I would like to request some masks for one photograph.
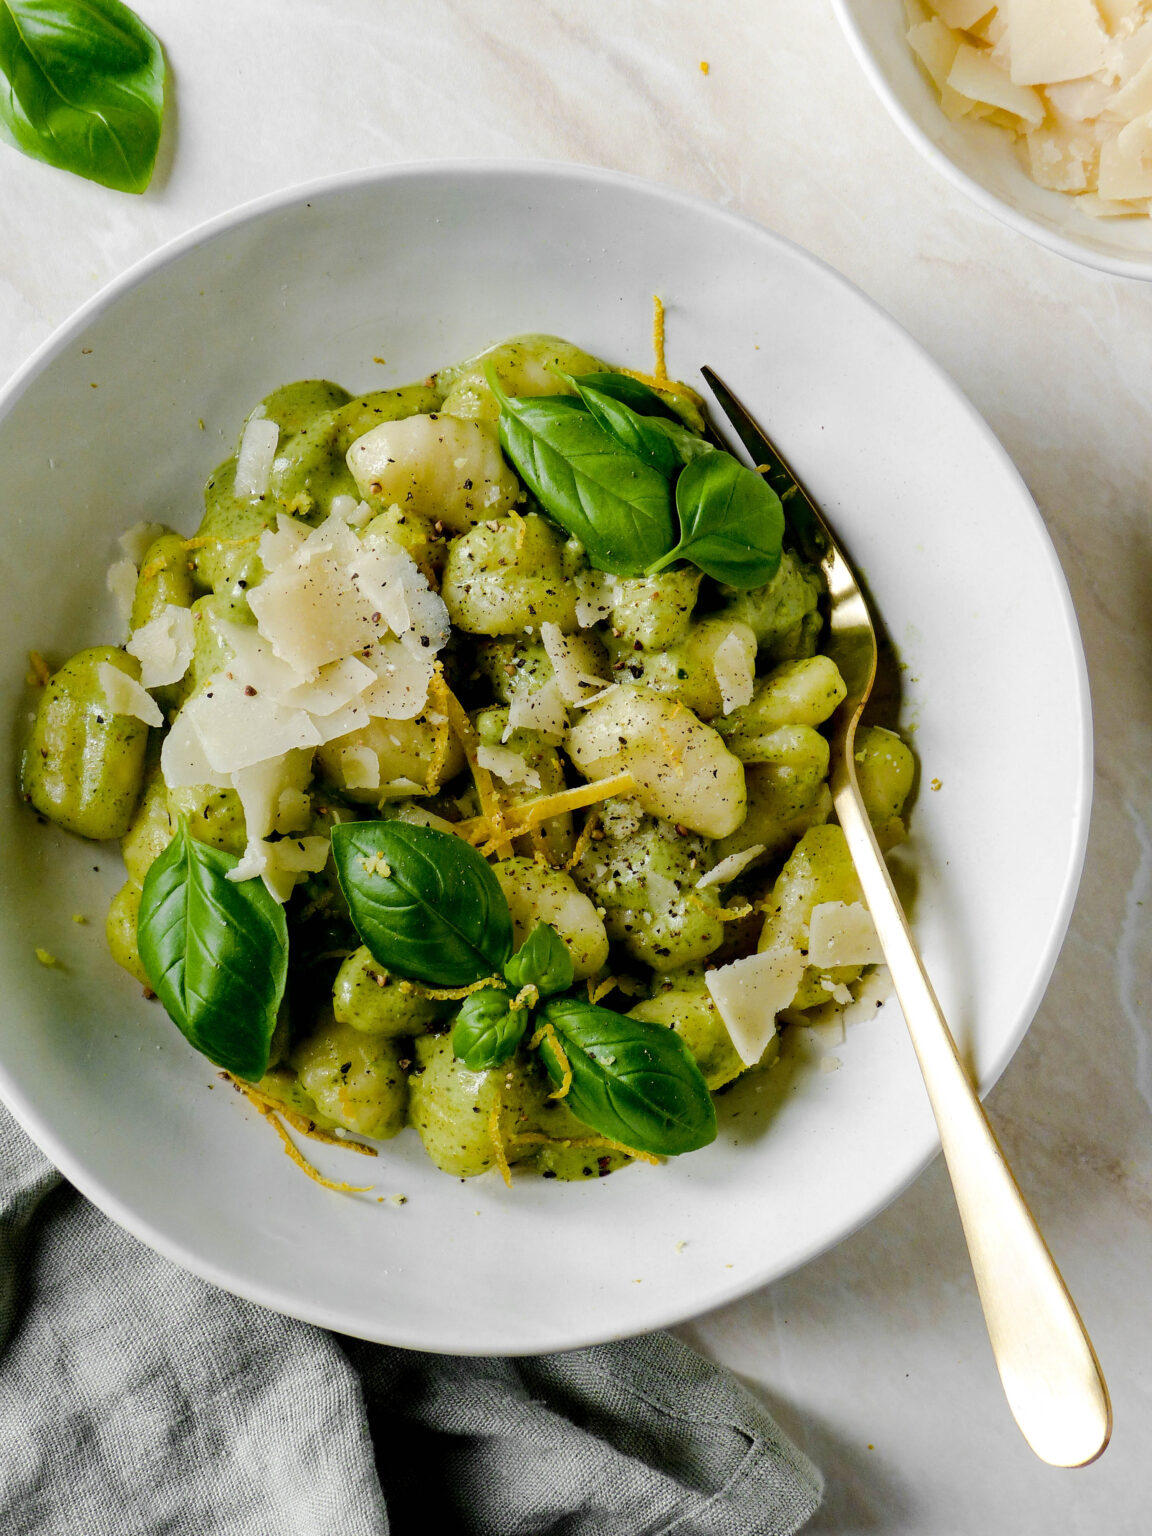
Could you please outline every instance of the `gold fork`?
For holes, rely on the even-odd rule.
[[[854,767],[854,733],[876,678],[878,648],[874,624],[858,579],[824,519],[770,441],[709,367],[701,372],[737,437],[782,501],[790,528],[802,553],[821,567],[828,591],[829,651],[847,686],[847,696],[830,721],[831,795],[887,962],[925,1082],[955,1194],[993,1352],[1011,1411],[1032,1449],[1047,1463],[1069,1467],[1087,1464],[1103,1453],[1111,1434],[1112,1416],[1106,1382],[1078,1312],[1020,1191],[962,1063],[915,944],[862,801]]]

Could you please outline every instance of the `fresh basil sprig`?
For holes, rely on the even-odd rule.
[[[581,400],[569,396],[509,398],[490,368],[487,380],[501,407],[499,422],[500,441],[510,461],[544,510],[583,545],[593,567],[618,575],[639,576],[672,545],[674,524],[671,489],[667,477],[619,443],[592,415]]]
[[[453,1052],[466,1068],[482,1072],[510,1060],[533,1022],[547,1023],[553,1032],[536,1030],[538,1051],[549,1076],[559,1087],[565,1079],[563,1056],[573,1074],[564,1101],[577,1118],[606,1137],[638,1150],[671,1155],[701,1147],[716,1137],[715,1111],[705,1081],[683,1041],[669,1028],[628,1018],[563,994],[572,984],[575,970],[567,946],[551,926],[539,923],[519,950],[512,954],[512,919],[502,889],[482,855],[452,835],[392,820],[338,824],[332,834],[337,873],[358,932],[376,959],[391,971],[433,987],[473,986],[478,980],[490,983],[464,997],[452,1030]]]
[[[653,575],[678,559],[687,559],[713,578],[742,590],[766,584],[776,573],[781,559],[784,520],[779,498],[761,476],[683,425],[654,391],[626,375],[603,373],[575,377],[556,372],[576,392],[574,396],[509,398],[491,369],[487,379],[500,405],[499,429],[505,453],[544,510],[583,544],[593,567],[621,576]],[[673,488],[680,533],[678,541],[656,487]]]
[[[452,1045],[455,1056],[470,1070],[481,1071],[500,1065],[514,1054],[525,1032],[530,1015],[526,1007],[512,1008],[513,996],[505,987],[485,989],[471,994],[464,1000],[452,1030]]]
[[[191,837],[183,818],[172,841],[151,865],[144,882],[138,922],[138,949],[150,986],[187,1040],[217,1065],[247,1080],[258,1081],[267,1070],[270,1044],[287,976],[288,938],[284,911],[258,878],[235,883],[226,878],[239,859]]]
[[[448,989],[467,985],[499,973],[513,951],[512,923],[507,901],[492,870],[480,853],[453,835],[398,821],[348,822],[332,827],[332,848],[338,880],[349,905],[352,922],[375,960],[390,971]]]
[[[696,1150],[716,1139],[716,1110],[700,1070],[680,1036],[668,1028],[624,1016],[574,997],[550,1000],[540,1011],[539,1020],[553,1027],[572,1078],[564,1102],[577,1118],[611,1139],[641,1151],[672,1155]],[[539,1045],[539,1054],[552,1081],[559,1086],[564,1080],[564,1063],[546,1032]]]
[[[565,991],[573,985],[574,968],[569,948],[550,925],[538,923],[521,948],[509,960],[504,968],[504,975],[512,987],[518,990],[528,985],[535,985],[541,998]]]
[[[5,83],[0,90],[0,135],[29,156],[120,191],[142,193],[151,181],[160,137],[164,102],[165,62],[159,41],[131,10],[117,0],[0,0],[0,73]]]
[[[711,450],[687,464],[676,483],[676,503],[682,535],[678,544],[649,568],[649,575],[657,572],[678,558],[688,558],[708,575],[728,585],[744,589],[760,586],[771,580],[780,566],[784,520],[780,499],[761,476],[724,451]]]

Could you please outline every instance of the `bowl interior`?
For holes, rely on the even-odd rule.
[[[254,401],[286,379],[327,376],[355,389],[408,381],[515,332],[552,330],[616,362],[648,366],[652,293],[666,300],[670,368],[688,380],[707,361],[754,410],[824,506],[864,571],[903,662],[904,711],[923,774],[911,840],[900,856],[916,885],[915,929],[961,1046],[988,1087],[1013,1053],[1041,997],[1067,922],[1083,854],[1089,791],[1090,726],[1082,653],[1063,578],[1035,508],[1005,455],[965,401],[893,322],[817,261],[759,228],[703,203],[621,177],[570,168],[474,166],[394,169],[271,200],[182,241],[119,282],[61,330],[0,400],[0,498],[10,571],[0,626],[0,693],[8,732],[0,871],[0,969],[6,988],[0,1091],[33,1136],[84,1193],[147,1243],[231,1291],[344,1332],[420,1348],[485,1353],[558,1349],[660,1326],[716,1305],[794,1268],[883,1208],[935,1151],[934,1129],[895,1004],[850,1031],[831,1071],[803,1041],[776,1072],[747,1079],[723,1099],[721,1138],[701,1154],[587,1183],[458,1181],[433,1169],[411,1131],[382,1146],[376,1161],[309,1146],[325,1174],[375,1186],[368,1193],[332,1195],[300,1176],[274,1136],[104,952],[103,909],[123,877],[116,848],[82,843],[36,821],[13,788],[31,698],[24,683],[30,647],[57,662],[79,646],[117,636],[103,577],[122,529],[142,518],[195,528],[203,483]],[[37,946],[62,962],[41,966]]]
[[[870,82],[907,136],[943,174],[991,213],[1047,247],[1073,259],[1112,273],[1152,280],[1152,217],[1097,219],[1083,211],[1075,198],[1042,188],[1028,177],[1010,135],[984,122],[951,122],[942,111],[937,94],[907,43],[905,13],[901,0],[832,0],[838,19]]]

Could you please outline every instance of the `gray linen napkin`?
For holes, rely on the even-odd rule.
[[[821,1501],[821,1476],[734,1378],[665,1334],[557,1355],[505,1360],[427,1355],[344,1339],[231,1296],[184,1272],[141,1245],[72,1190],[0,1105],[0,1529],[8,1536],[389,1536],[432,1530],[490,1536],[786,1536],[804,1524]]]

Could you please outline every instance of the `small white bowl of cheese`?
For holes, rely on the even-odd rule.
[[[837,17],[870,82],[899,126],[934,166],[988,212],[1053,251],[1108,273],[1152,280],[1152,0],[832,0]]]

